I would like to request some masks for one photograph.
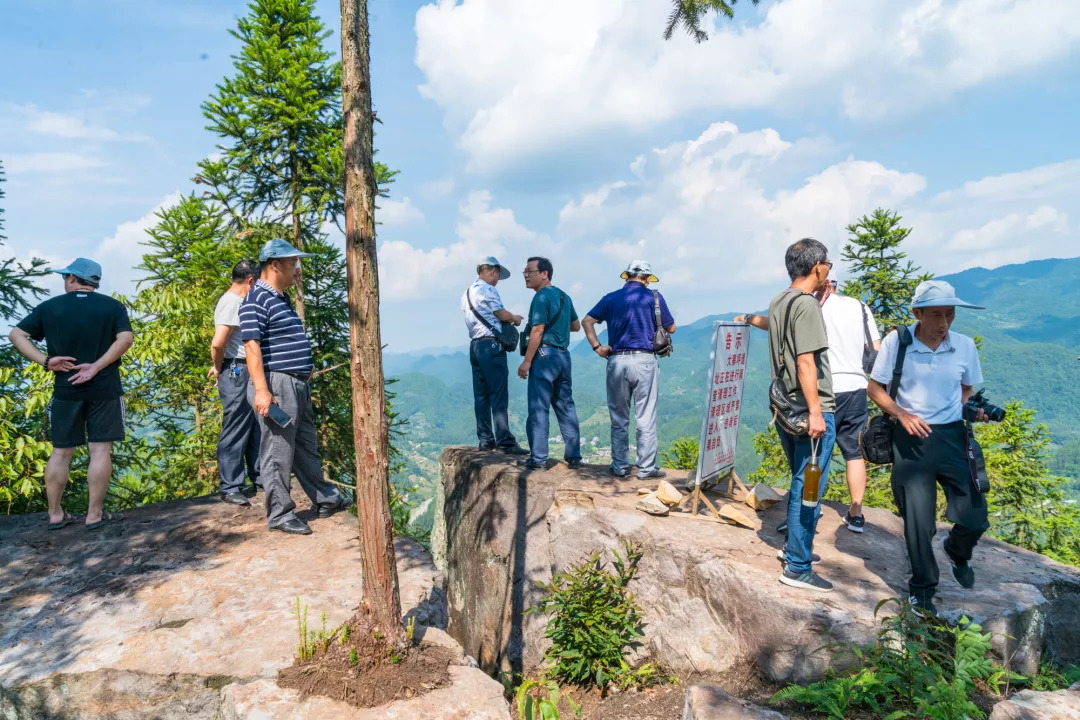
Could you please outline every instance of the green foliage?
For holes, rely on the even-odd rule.
[[[807,686],[792,685],[775,694],[773,701],[794,700],[838,720],[857,710],[890,720],[905,718],[930,718],[934,720],[962,720],[985,717],[971,699],[977,681],[1000,693],[1001,681],[1014,676],[987,657],[991,647],[991,635],[983,632],[980,626],[963,617],[956,626],[947,626],[936,620],[921,618],[907,602],[890,599],[877,604],[876,615],[885,603],[896,603],[898,614],[883,616],[876,641],[868,646],[843,645],[825,648],[853,656],[855,668],[841,673],[830,673],[823,681]]]
[[[774,426],[770,424],[763,430],[755,435],[753,441],[754,450],[760,459],[760,465],[748,476],[748,482],[752,484],[762,483],[774,487],[790,487],[791,472],[777,432]]]
[[[1049,556],[1061,562],[1080,565],[1080,508],[1065,499],[1065,479],[1050,474],[1047,464],[1048,432],[1046,426],[1035,421],[1035,410],[1025,407],[1023,402],[1015,401],[1006,404],[1006,419],[999,423],[990,423],[977,427],[976,436],[984,450],[991,489],[988,498],[991,523],[990,534],[1005,541]]]
[[[545,634],[553,643],[544,656],[549,664],[548,672],[552,678],[561,682],[584,686],[595,685],[603,689],[611,682],[618,682],[632,671],[624,659],[625,651],[641,636],[642,612],[627,586],[636,574],[642,551],[627,540],[623,555],[613,551],[614,572],[607,570],[598,552],[564,572],[555,575],[550,584],[541,585],[546,595],[532,611],[551,614]]]
[[[347,637],[347,623],[335,630],[328,629],[326,622],[327,618],[325,611],[321,615],[321,627],[317,630],[308,630],[308,618],[309,606],[301,604],[301,599],[297,595],[295,608],[293,612],[297,620],[298,642],[297,655],[301,662],[312,659],[318,650],[325,653],[329,648],[337,635],[341,632],[343,638]],[[345,644],[344,638],[341,645]]]
[[[574,702],[569,696],[562,696],[558,684],[551,680],[545,679],[525,679],[518,687],[516,693],[519,720],[560,720],[560,714],[558,708],[561,699],[566,699],[576,717],[581,717],[581,707]]]
[[[918,283],[931,277],[910,261],[904,262],[907,255],[897,248],[911,234],[911,228],[901,227],[901,215],[878,207],[870,216],[864,216],[847,227],[849,239],[842,252],[842,260],[848,263],[848,271],[853,278],[844,283],[842,294],[861,299],[872,311],[883,335],[896,326],[912,322],[913,318],[910,309],[911,298]]]
[[[1048,692],[1065,689],[1080,681],[1080,666],[1072,665],[1061,667],[1049,661],[1043,661],[1040,665],[1038,673],[1030,678],[1022,678],[1017,680],[1017,684],[1024,685],[1033,690]]]
[[[715,12],[729,19],[734,17],[734,6],[738,0],[673,0],[673,8],[666,25],[663,36],[665,40],[670,40],[676,29],[681,26],[698,44],[708,39],[708,33],[701,28],[702,21],[708,13]],[[760,0],[750,0],[755,6]]]
[[[674,440],[668,449],[661,452],[661,467],[691,471],[696,469],[700,453],[700,447],[698,439],[690,436],[683,436]]]

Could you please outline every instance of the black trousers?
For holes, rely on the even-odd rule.
[[[218,390],[223,409],[222,425],[217,446],[217,456],[220,480],[220,493],[239,493],[244,487],[245,473],[255,487],[261,487],[259,455],[260,431],[255,414],[246,397],[249,378],[247,367],[243,360],[224,362],[218,381]]]
[[[921,599],[933,598],[939,579],[939,569],[934,555],[932,541],[936,531],[937,484],[942,487],[947,501],[946,517],[954,524],[945,542],[945,550],[954,559],[964,562],[971,560],[973,550],[984,531],[989,527],[986,496],[975,491],[966,458],[966,431],[962,421],[943,425],[931,425],[932,433],[926,439],[910,435],[898,424],[894,434],[894,460],[891,482],[895,500],[904,521],[906,543],[912,571],[909,587],[911,595]]]

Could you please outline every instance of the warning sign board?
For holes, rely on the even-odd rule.
[[[749,325],[742,323],[719,321],[714,323],[704,420],[701,431],[697,481],[701,486],[711,484],[734,468],[750,333]]]

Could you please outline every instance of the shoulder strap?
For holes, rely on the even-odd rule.
[[[659,292],[655,290],[652,291],[654,298],[654,310],[655,322],[657,330],[662,328],[661,312]]]
[[[561,315],[563,308],[565,297],[565,293],[559,289],[560,299],[558,309],[556,313],[550,320],[548,324],[552,326],[555,322]]]
[[[774,368],[777,378],[782,375],[786,375],[786,365],[784,361],[784,352],[785,348],[788,343],[788,332],[790,321],[791,310],[795,301],[803,295],[802,291],[797,291],[796,293],[788,303],[785,309],[783,326],[782,327],[779,348],[779,360],[778,367]],[[791,342],[793,352],[795,343]]]
[[[889,393],[890,398],[895,400],[898,392],[905,357],[908,346],[912,344],[912,338],[909,329],[902,325],[897,328],[898,339],[899,345],[893,371],[892,380],[890,384]]]
[[[862,315],[864,335],[864,343],[865,347],[872,348],[873,343],[869,329],[869,321],[866,304],[860,301]]]
[[[493,325],[479,313],[473,304],[470,296],[472,288],[472,285],[466,292],[466,298],[471,310],[476,317],[486,328],[494,333],[495,331]]]

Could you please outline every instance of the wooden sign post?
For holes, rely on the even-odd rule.
[[[714,323],[707,383],[707,399],[700,438],[698,465],[693,491],[687,498],[691,503],[691,513],[697,516],[700,501],[720,520],[720,514],[701,490],[726,479],[726,491],[719,491],[723,495],[742,501],[750,494],[734,469],[742,398],[750,336],[749,324],[718,321]]]

